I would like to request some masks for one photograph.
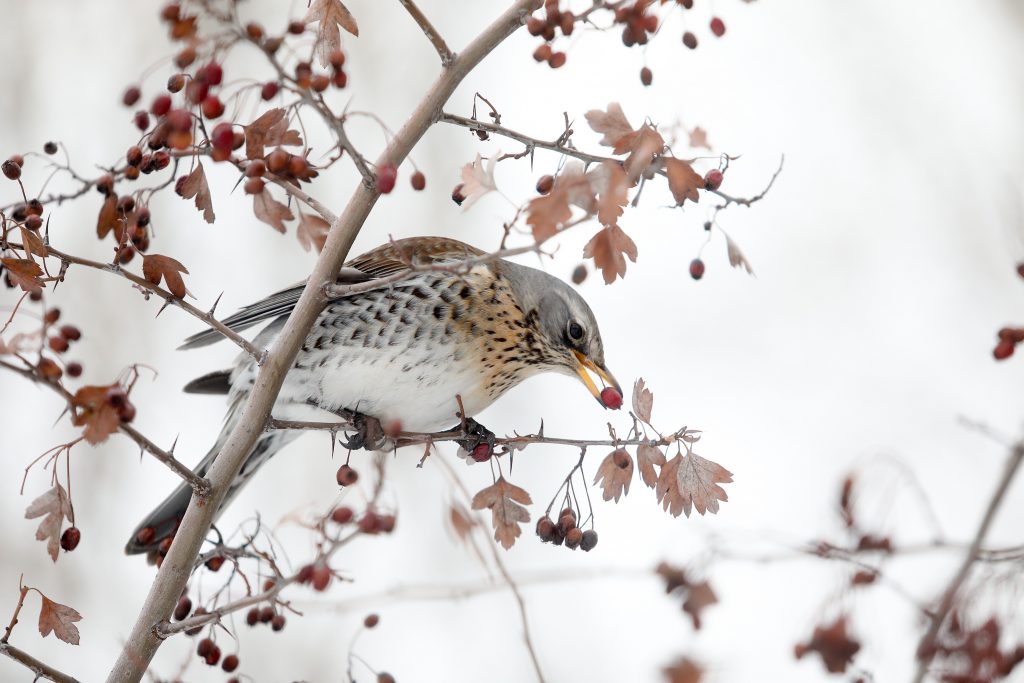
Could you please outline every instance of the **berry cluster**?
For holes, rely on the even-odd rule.
[[[252,627],[261,624],[270,624],[271,629],[275,632],[279,632],[285,627],[286,619],[284,615],[279,613],[273,606],[268,605],[261,607],[254,607],[249,610],[246,615],[246,624]],[[267,580],[272,588],[273,583],[272,580]]]
[[[539,519],[536,526],[536,533],[543,543],[552,543],[557,546],[564,545],[568,548],[574,550],[578,548],[588,552],[597,545],[598,537],[597,532],[592,529],[584,531],[577,526],[577,514],[571,507],[567,507],[560,512],[557,524],[547,515]]]
[[[545,20],[535,16],[530,17],[527,23],[527,31],[534,36],[542,37],[545,42],[536,49],[533,54],[534,59],[539,62],[547,62],[550,67],[554,69],[559,68],[565,64],[567,57],[566,52],[553,50],[551,43],[555,40],[559,29],[564,37],[573,34],[576,18],[571,11],[559,9],[559,0],[545,0]]]
[[[999,340],[993,351],[993,355],[996,360],[1004,360],[1013,355],[1017,344],[1024,342],[1024,328],[1015,328],[1005,327],[999,330],[998,335]]]
[[[1000,680],[1010,676],[1013,670],[1024,661],[1024,643],[1000,650],[1001,625],[996,618],[990,618],[983,624],[974,628],[965,627],[958,613],[954,611],[946,627],[934,643],[926,643],[925,650],[941,662],[941,670],[945,672],[942,681],[971,683]]]
[[[648,11],[653,4],[651,0],[638,0],[632,5],[620,6],[615,11],[615,23],[623,25],[622,36],[622,42],[627,47],[638,45],[642,46],[647,44],[650,36],[656,32],[658,27],[658,17]]]

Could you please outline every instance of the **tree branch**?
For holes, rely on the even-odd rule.
[[[254,385],[242,409],[239,421],[228,437],[207,474],[212,484],[212,499],[201,505],[194,496],[169,551],[163,562],[130,635],[108,678],[108,683],[137,683],[145,673],[161,642],[156,626],[170,615],[187,582],[204,538],[227,491],[269,419],[271,409],[300,348],[326,301],[321,283],[333,282],[360,229],[379,197],[377,189],[364,181],[355,191],[344,211],[332,225],[323,248],[308,281],[315,286],[306,287],[258,372]],[[469,72],[500,43],[522,25],[528,13],[540,6],[540,0],[517,0],[459,54],[434,82],[410,117],[379,158],[378,164],[400,164],[440,114],[441,108]]]
[[[439,33],[418,7],[412,0],[399,0],[414,20],[420,27],[424,34],[434,47],[440,58],[443,67],[449,67],[455,56]]]
[[[57,683],[79,683],[78,679],[61,672],[33,657],[27,653],[6,642],[0,642],[0,653],[20,663],[32,671],[35,675],[37,680],[41,678]]]
[[[985,538],[1009,488],[1024,459],[1024,440],[1014,445],[1006,462],[1003,473],[990,500],[974,538],[959,569],[949,582],[935,611],[928,629],[919,644],[917,654],[919,665],[913,681],[919,683],[923,681],[936,652],[935,644],[939,631],[952,608],[961,587],[967,578],[973,565],[978,561]]]

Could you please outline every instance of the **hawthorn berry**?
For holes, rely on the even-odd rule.
[[[37,370],[42,377],[48,380],[58,380],[62,376],[63,372],[59,366],[52,360],[48,358],[43,358],[38,362]]]
[[[386,672],[381,672],[377,674],[377,683],[395,683],[395,678],[390,674]]]
[[[461,206],[466,198],[463,192],[465,186],[461,183],[455,186],[451,194],[451,198],[457,205]]]
[[[383,194],[388,194],[394,189],[397,177],[397,169],[394,165],[386,164],[381,166],[378,170],[376,182],[376,187],[377,191]]]
[[[186,594],[180,597],[173,613],[173,618],[178,621],[184,620],[188,616],[192,609],[192,603],[190,599]]]
[[[222,662],[221,665],[222,670],[229,673],[237,669],[239,662],[238,655],[232,654],[225,657]]]
[[[5,176],[10,180],[18,180],[21,175],[21,167],[11,159],[5,160],[0,168]]]
[[[372,510],[368,510],[363,514],[358,523],[358,527],[361,532],[367,534],[376,534],[380,529],[380,519]]]
[[[276,149],[267,156],[266,161],[268,170],[273,173],[278,174],[285,170],[288,164],[289,158],[288,153],[279,148]]]
[[[81,539],[81,531],[76,527],[72,526],[64,531],[60,539],[60,547],[67,552],[70,552],[76,549]]]
[[[183,632],[188,636],[194,636],[199,634],[203,630],[203,626],[197,626],[186,630]],[[207,614],[207,610],[202,607],[198,607],[192,616],[201,616]],[[156,555],[155,560],[158,567],[163,556]]]
[[[307,176],[309,171],[309,165],[306,159],[301,156],[293,155],[289,157],[287,165],[287,170],[289,174],[297,178],[302,178]]]
[[[339,506],[332,511],[331,518],[334,523],[341,524],[349,523],[354,517],[354,512],[351,507],[343,506]]]
[[[600,394],[601,401],[605,407],[614,410],[620,409],[623,403],[622,395],[613,387],[605,387]]]
[[[68,350],[68,341],[62,337],[58,336],[48,338],[48,344],[51,349],[52,350],[57,353],[62,353]]]
[[[42,226],[42,219],[38,216],[33,214],[26,217],[24,227],[32,231],[38,231]]]
[[[338,470],[336,474],[336,479],[339,486],[350,486],[356,483],[358,479],[358,472],[348,464],[343,464]]]
[[[223,556],[215,556],[210,558],[206,561],[205,565],[210,571],[217,572],[222,567],[225,560]]]
[[[725,33],[726,29],[725,25],[722,19],[715,17],[710,20],[710,28],[713,34],[717,37],[721,37]]]
[[[82,374],[83,368],[81,364],[77,362],[69,362],[66,367],[66,371],[69,376],[73,378],[77,378]]]
[[[1016,273],[1022,278],[1024,278],[1024,262],[1017,264]]]
[[[583,551],[588,552],[594,548],[597,544],[598,540],[597,532],[592,529],[583,532],[580,547]]]
[[[314,567],[312,564],[305,564],[296,575],[296,579],[299,583],[304,584],[310,583],[313,577]]]
[[[342,70],[338,70],[333,74],[332,78],[332,82],[337,88],[342,89],[346,87],[347,83],[347,76],[346,72]]]
[[[256,607],[252,607],[246,614],[246,621],[247,625],[251,626],[255,626],[260,620],[260,610]]]
[[[315,92],[323,92],[331,85],[331,78],[324,74],[317,74],[312,78],[310,86]]]
[[[233,136],[234,132],[231,124],[225,122],[217,124],[214,128],[211,134],[211,138],[210,142],[215,149],[230,151],[233,143]]]
[[[246,167],[244,174],[247,177],[262,177],[266,171],[266,165],[264,161],[260,159],[251,161]]]
[[[552,53],[548,61],[550,68],[555,69],[561,68],[567,62],[567,56],[565,52],[560,51]]]
[[[397,521],[396,516],[392,514],[387,514],[383,515],[379,515],[377,521],[377,529],[382,533],[389,533],[393,532]]]
[[[574,284],[579,285],[583,283],[588,275],[588,270],[584,264],[579,264],[574,269],[571,276],[571,280]]]
[[[278,93],[280,88],[276,82],[266,82],[261,89],[261,96],[263,100],[272,100]]]
[[[186,84],[186,80],[184,74],[178,73],[170,76],[167,82],[166,89],[172,93],[176,93],[182,90]]]
[[[553,51],[550,45],[542,44],[533,52],[533,58],[538,62],[545,62],[551,59]]]
[[[135,167],[139,166],[141,164],[143,156],[142,150],[137,146],[131,146],[126,153],[126,160],[129,165]]]
[[[140,110],[135,113],[133,120],[134,124],[140,131],[144,131],[148,129],[150,125],[150,120],[148,112]]]
[[[81,337],[81,332],[75,325],[62,325],[59,331],[62,337],[69,341],[78,341]]]
[[[553,175],[547,174],[539,178],[536,185],[536,190],[539,194],[546,195],[552,190],[554,182]]]
[[[196,653],[199,657],[204,658],[208,656],[212,652],[215,645],[211,638],[206,638],[202,639],[197,643]]]
[[[264,29],[261,24],[254,22],[250,22],[245,25],[245,30],[248,37],[252,40],[258,42],[264,37],[265,33]]]
[[[202,107],[203,116],[209,119],[214,119],[223,115],[225,108],[220,98],[215,95],[209,95],[202,100],[201,109]]]
[[[122,98],[122,103],[128,107],[134,106],[139,100],[141,96],[141,90],[136,86],[129,86],[124,92]]]
[[[411,177],[410,181],[413,189],[417,191],[421,191],[425,188],[426,182],[425,176],[422,172],[417,170]]]
[[[57,306],[46,311],[44,315],[44,322],[48,325],[53,325],[60,319],[61,315],[61,310]]]
[[[276,613],[273,607],[269,606],[265,606],[259,610],[259,621],[263,623],[270,623],[273,619]]]
[[[155,97],[151,105],[150,110],[155,116],[164,116],[171,110],[172,102],[170,96],[162,94]]]
[[[494,452],[488,443],[482,443],[475,446],[471,454],[472,459],[476,462],[485,462],[489,460]]]
[[[645,86],[651,86],[653,79],[653,74],[650,68],[645,66],[641,69],[640,73],[640,77],[641,83]]]
[[[699,280],[703,277],[705,270],[705,263],[699,258],[694,258],[689,265],[689,272],[691,277],[695,280]]]
[[[287,32],[294,35],[301,35],[305,30],[306,26],[304,22],[300,21],[293,21],[288,24]]]
[[[273,618],[271,622],[272,630],[276,632],[280,631],[284,628],[286,621],[286,617],[282,614],[276,614]]]
[[[612,453],[614,465],[621,469],[627,469],[632,464],[632,460],[626,450],[622,448],[618,448]]]
[[[533,36],[540,36],[544,31],[546,25],[544,21],[537,17],[531,16],[528,20],[526,25],[528,33]]]
[[[566,547],[574,550],[581,545],[583,538],[583,531],[580,529],[575,527],[566,531],[565,540],[565,545]]]
[[[150,224],[151,220],[151,213],[148,207],[142,206],[136,212],[136,223],[139,228],[144,228]]]
[[[315,590],[322,592],[329,586],[332,578],[332,574],[329,568],[325,565],[320,564],[314,568],[312,578],[312,585]]]
[[[191,65],[195,60],[197,56],[196,50],[190,46],[179,52],[175,57],[175,63],[179,68],[183,69]]]
[[[536,528],[536,534],[544,543],[553,541],[557,531],[555,523],[548,517],[544,516],[537,521]]]
[[[46,154],[51,155],[56,154],[58,147],[57,143],[52,141],[47,141],[44,145],[43,149]]]
[[[704,175],[704,185],[706,190],[716,190],[721,186],[724,177],[722,171],[715,169],[711,169]]]
[[[698,42],[697,38],[695,34],[689,31],[688,31],[683,34],[682,39],[683,45],[692,50],[697,48]]]
[[[379,622],[379,617],[376,613],[371,613],[364,618],[364,626],[369,629],[376,627]]]
[[[216,666],[221,656],[221,651],[218,646],[214,645],[212,651],[205,657],[205,661],[207,665],[212,666]]]
[[[255,195],[261,194],[264,191],[265,183],[263,179],[256,177],[252,177],[247,179],[244,185],[244,190],[246,194]]]
[[[215,61],[211,61],[199,70],[198,76],[212,86],[216,86],[221,84],[223,79],[223,70],[221,65]]]
[[[162,150],[155,153],[152,158],[155,170],[161,170],[167,167],[170,163],[170,155],[165,151]]]
[[[576,528],[577,519],[575,511],[570,508],[566,508],[560,513],[557,525],[557,528],[561,535],[565,535],[570,529]]]
[[[1015,350],[1015,344],[1012,340],[1000,340],[993,351],[993,355],[996,360],[1004,360],[1012,356]]]
[[[180,15],[180,6],[176,3],[169,3],[162,8],[161,13],[161,18],[166,21],[171,22],[179,21]]]

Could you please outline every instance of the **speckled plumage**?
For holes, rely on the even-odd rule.
[[[550,371],[583,376],[580,359],[589,359],[591,369],[605,374],[602,343],[594,316],[583,299],[565,283],[543,272],[503,260],[481,261],[466,272],[462,263],[482,253],[460,242],[439,238],[418,238],[390,243],[350,261],[339,275],[339,283],[360,283],[407,271],[409,262],[422,268],[395,282],[333,300],[322,311],[304,343],[274,405],[274,417],[286,419],[331,420],[335,411],[346,409],[375,417],[386,423],[397,421],[408,431],[437,431],[458,424],[458,395],[468,416],[473,416],[521,381],[540,372]],[[267,320],[273,321],[255,338],[256,347],[267,347],[279,332],[302,290],[301,286],[279,292],[223,321],[234,329],[243,329]],[[229,393],[230,412],[221,437],[197,471],[205,471],[232,427],[258,370],[252,357],[240,355],[223,388]],[[229,500],[263,463],[299,432],[275,432],[261,438],[229,492]],[[184,511],[189,495],[186,488],[160,505],[140,527],[153,526]],[[220,337],[207,331],[188,340],[186,347],[211,343]],[[570,339],[567,326],[572,322],[585,331],[581,340]],[[153,546],[128,543],[128,552],[143,552]]]

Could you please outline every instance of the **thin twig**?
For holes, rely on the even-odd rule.
[[[450,65],[455,56],[439,33],[418,7],[412,0],[399,0],[414,20],[418,24],[425,35],[434,47],[438,54],[441,60],[442,66],[446,68]]]
[[[0,643],[0,653],[20,663],[32,671],[35,675],[37,680],[41,678],[57,683],[79,683],[78,679],[59,671],[35,658],[23,651],[7,643]]]
[[[552,141],[542,140],[496,124],[448,113],[443,111],[438,121],[467,128],[473,131],[480,130],[512,139],[526,145],[528,151],[537,148],[556,152],[573,157],[588,163],[597,163],[610,162],[622,165],[621,159],[587,153],[565,145],[565,134]]]

